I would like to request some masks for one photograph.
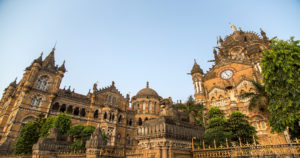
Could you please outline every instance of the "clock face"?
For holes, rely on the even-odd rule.
[[[233,71],[231,70],[223,70],[225,71],[221,72],[221,78],[224,79],[230,79],[233,75]]]

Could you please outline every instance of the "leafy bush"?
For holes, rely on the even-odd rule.
[[[53,126],[54,128],[54,124],[56,117],[50,117],[48,118],[47,118],[45,122],[42,124],[39,136],[42,137],[47,137],[49,135],[49,131]]]
[[[60,113],[56,118],[54,123],[54,127],[58,128],[62,135],[63,134],[67,134],[67,133],[71,126],[71,117],[68,115],[64,113]]]
[[[34,122],[29,122],[25,124],[25,125],[22,129],[20,135],[17,140],[15,146],[15,154],[28,154],[32,153],[32,146],[38,141],[39,137],[40,129],[40,124],[36,121],[32,121]]]

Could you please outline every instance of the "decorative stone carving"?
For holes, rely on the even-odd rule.
[[[86,143],[86,149],[92,148],[97,149],[105,148],[107,142],[104,138],[102,134],[102,132],[99,126],[98,126],[93,133],[90,138]]]

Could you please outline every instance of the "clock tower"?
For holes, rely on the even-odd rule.
[[[251,124],[256,128],[258,136],[260,136],[260,143],[265,144],[269,144],[271,140],[265,140],[275,136],[279,138],[273,140],[278,142],[285,142],[284,136],[280,137],[276,134],[271,134],[270,129],[267,125],[267,115],[257,109],[249,110],[250,98],[243,99],[239,96],[245,92],[256,92],[255,86],[252,83],[252,81],[262,82],[262,77],[260,63],[263,51],[269,48],[269,44],[270,40],[266,36],[265,32],[261,30],[260,36],[257,33],[240,30],[242,29],[237,30],[235,26],[233,26],[233,33],[230,35],[225,37],[224,41],[220,36],[217,42],[219,44],[213,49],[214,59],[209,61],[215,64],[205,73],[203,73],[202,69],[199,71],[200,66],[195,62],[191,72],[195,91],[195,99],[196,103],[202,103],[208,111],[212,106],[216,106],[223,110],[227,116],[234,111],[240,111],[248,116]],[[202,91],[199,90],[201,86]]]

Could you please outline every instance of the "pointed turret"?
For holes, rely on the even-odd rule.
[[[55,46],[50,53],[45,59],[42,64],[43,67],[50,69],[54,69],[55,71],[55,57],[54,59]]]
[[[43,52],[41,52],[41,54],[38,58],[34,60],[34,63],[37,63],[42,64],[42,60]]]
[[[203,84],[203,71],[197,63],[195,59],[194,61],[194,65],[191,71],[192,78],[194,86],[195,94],[194,93],[196,103],[202,103],[204,100],[204,95],[203,91],[204,93]]]
[[[36,62],[37,65],[38,63],[40,67],[42,64],[42,59],[43,51],[40,56],[38,58],[34,59],[31,65],[26,68],[26,70],[30,70]]]
[[[263,38],[263,40],[268,41],[268,37],[267,37],[265,32],[260,28],[260,33]]]
[[[193,67],[191,71],[191,74],[198,73],[204,74],[203,73],[203,71],[197,63],[195,59],[194,58],[194,63]]]
[[[58,69],[58,71],[62,71],[64,74],[66,72],[65,63],[65,61],[63,61],[63,63]]]
[[[10,83],[9,87],[10,86],[15,87],[17,86],[17,76],[14,81]]]

